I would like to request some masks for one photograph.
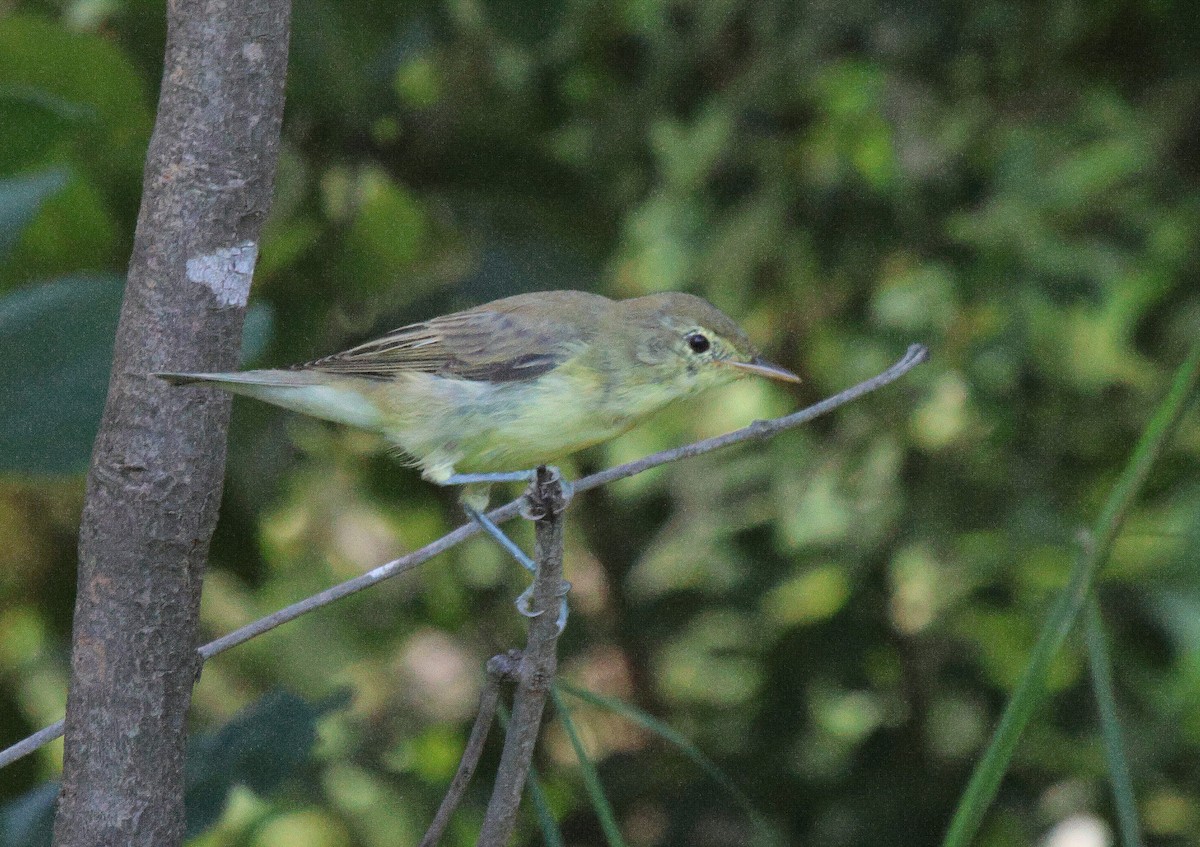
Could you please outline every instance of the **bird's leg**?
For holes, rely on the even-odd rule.
[[[490,536],[503,548],[521,565],[530,572],[536,574],[538,565],[482,511],[467,503],[462,503],[462,507],[470,519],[474,521],[484,532]]]
[[[535,482],[537,477],[537,468],[510,472],[453,474],[443,479],[435,480],[439,485],[452,486],[463,486],[467,488],[459,500],[475,504],[475,511],[482,513],[487,504],[487,492],[492,484],[510,482]],[[563,490],[564,498],[568,502],[572,499],[574,492],[574,485],[563,477],[561,471],[555,466],[547,466],[548,470],[558,477]],[[527,512],[528,499],[523,497],[522,516],[533,520]],[[492,530],[485,530],[494,537]]]
[[[463,485],[486,484],[508,482],[529,482],[536,479],[536,469],[511,472],[483,473],[453,474],[441,484],[448,485]]]
[[[467,515],[486,533],[498,543],[525,569],[536,575],[537,571],[537,564],[484,513],[470,505],[463,503],[463,508]],[[519,595],[515,602],[518,611],[524,616],[533,618],[542,613],[532,609],[530,605],[533,594],[533,584]],[[565,627],[568,617],[568,606],[565,596],[572,586],[569,582],[563,581],[563,595],[557,620],[558,632],[561,633]]]
[[[485,514],[486,496],[480,498],[477,491],[468,490],[460,500],[465,513],[487,534],[512,556],[522,567],[536,575],[537,564]],[[454,474],[443,483],[449,485],[486,486],[496,482],[535,481],[537,470],[474,474]],[[541,613],[533,610],[530,605],[534,586],[530,585],[515,601],[518,612],[527,617],[535,617]],[[557,624],[560,634],[564,628],[568,617],[568,606],[565,596],[571,587],[569,582],[564,581],[563,594]],[[561,478],[561,472],[556,468],[549,469],[559,476],[567,501],[573,493],[573,487]],[[527,508],[522,507],[521,514],[528,519],[533,519]],[[475,504],[482,498],[482,505]]]
[[[454,474],[438,484],[450,486],[458,485],[469,486],[483,485],[488,486],[494,483],[517,482],[532,482],[536,480],[537,469],[510,472]],[[549,470],[559,476],[559,480],[562,485],[565,499],[569,502],[573,496],[574,488],[571,482],[562,477],[561,471],[556,466],[548,466]]]

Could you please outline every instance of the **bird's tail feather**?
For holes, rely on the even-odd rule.
[[[232,385],[275,386],[301,386],[319,384],[320,380],[318,375],[312,371],[294,370],[253,370],[241,372],[198,373],[172,372],[159,372],[150,374],[173,385],[185,385],[208,384],[218,386],[230,386],[229,390],[235,390]]]
[[[185,386],[190,385],[215,387],[233,393],[252,397],[268,403],[317,417],[361,427],[374,428],[381,426],[380,411],[363,391],[363,381],[344,377],[336,379],[316,371],[296,370],[253,370],[242,372],[208,373],[185,373],[165,372],[152,375],[173,385]]]

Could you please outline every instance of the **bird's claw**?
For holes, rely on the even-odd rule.
[[[556,636],[561,635],[565,628],[568,619],[569,611],[567,600],[564,597],[560,602],[559,614],[556,620]]]
[[[515,599],[515,605],[520,614],[528,618],[536,618],[543,612],[532,609],[531,604],[533,598],[534,588],[532,584]]]
[[[560,483],[562,491],[562,500],[564,509],[570,503],[574,496],[575,488],[574,483],[560,475]]]
[[[515,606],[521,615],[531,619],[540,616],[545,610],[534,610],[531,606],[535,587],[531,584],[528,588],[519,595],[515,602]],[[566,597],[573,585],[568,581],[563,580],[561,584],[561,589],[557,596],[560,598],[559,612],[556,622],[558,636],[562,633],[568,619],[569,609]]]

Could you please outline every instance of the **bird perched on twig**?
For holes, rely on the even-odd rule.
[[[574,290],[520,294],[402,328],[346,351],[289,368],[228,373],[156,373],[172,384],[212,386],[320,418],[377,431],[429,480],[440,485],[465,485],[460,498],[467,513],[533,571],[532,562],[484,515],[491,483],[530,479],[530,470],[617,436],[671,402],[750,374],[797,382],[797,375],[762,359],[740,326],[705,300],[685,293],[665,293],[618,301]]]

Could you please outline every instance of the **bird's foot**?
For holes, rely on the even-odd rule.
[[[487,516],[483,509],[464,501],[462,505],[465,512],[478,526],[504,549],[524,568],[537,577],[537,564]],[[534,486],[537,481],[537,468],[533,470],[490,474],[457,474],[447,480],[447,484],[479,485],[500,482],[528,481]],[[547,470],[561,486],[562,496],[551,508],[558,512],[565,508],[573,495],[574,486],[562,477],[561,471],[556,467],[547,465]],[[543,515],[546,504],[527,493],[522,497],[519,514],[530,520],[539,520]],[[532,610],[533,584],[516,599],[515,605],[522,615],[533,618],[544,612]],[[556,629],[560,635],[568,620],[568,607],[566,596],[572,586],[565,579],[562,584],[561,598]]]
[[[526,491],[519,504],[519,514],[526,519],[535,521],[543,517],[542,507],[535,503],[532,486],[536,485],[537,481],[536,470],[531,480],[531,489]],[[562,494],[561,505],[555,508],[555,513],[561,513],[570,502],[574,495],[574,484],[565,478],[557,466],[547,465],[546,469],[551,477],[551,481],[557,481],[561,488]]]

